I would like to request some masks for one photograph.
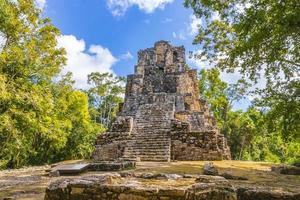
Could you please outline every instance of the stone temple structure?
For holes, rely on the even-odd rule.
[[[185,60],[185,50],[183,46],[178,47],[174,47],[165,41],[159,41],[155,43],[154,47],[139,51],[138,56],[138,63],[135,67],[135,73],[128,76],[124,103],[120,106],[120,110],[116,120],[113,124],[111,130],[98,136],[96,143],[96,149],[93,154],[94,161],[129,160],[152,161],[193,160],[214,160],[231,159],[230,150],[224,137],[217,128],[215,120],[210,113],[207,102],[199,98],[197,75],[197,71],[188,69]]]

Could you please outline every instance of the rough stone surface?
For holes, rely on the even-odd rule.
[[[90,199],[99,200],[169,200],[298,200],[300,197],[300,193],[291,193],[284,191],[274,191],[256,187],[250,187],[250,188],[238,186],[236,190],[229,181],[220,176],[199,175],[190,177],[186,177],[181,175],[169,174],[158,174],[148,173],[146,174],[131,174],[131,176],[126,176],[126,178],[118,174],[110,174],[69,179],[65,179],[52,182],[46,191],[45,200],[60,200],[69,199],[86,200]],[[174,186],[174,179],[180,184]]]
[[[125,170],[134,169],[136,165],[136,163],[132,161],[122,161],[118,162],[107,162],[91,163],[89,167],[89,170],[92,171],[118,171]]]
[[[218,171],[212,162],[207,162],[209,163],[205,163],[203,169],[203,174],[207,175],[211,175],[215,176],[218,175]]]
[[[284,165],[280,165],[282,166],[273,166],[271,167],[271,171],[272,171],[279,174],[294,175],[300,175],[300,167],[292,166]]]
[[[207,103],[203,100],[199,99],[199,95],[197,77],[197,71],[187,69],[185,61],[185,50],[183,46],[175,47],[164,41],[160,41],[155,43],[154,47],[139,51],[138,56],[138,63],[135,67],[135,74],[127,76],[125,99],[117,118],[109,132],[99,135],[96,142],[96,149],[93,155],[94,161],[100,161],[122,159],[128,160],[149,161],[192,160],[215,160],[230,159],[230,151],[226,140],[217,128],[215,120],[210,114]]]
[[[240,188],[237,190],[237,194],[238,200],[299,200],[300,198],[300,193],[296,194],[292,194],[287,192],[282,192],[266,190],[258,189],[254,189]]]
[[[139,178],[123,181],[121,177],[115,175],[111,178],[108,174],[103,176],[60,180],[50,184],[46,191],[45,200],[57,200],[70,199],[85,200],[89,199],[100,200],[150,200],[192,200],[197,199],[214,200],[218,199],[227,200],[236,200],[237,198],[236,191],[228,181],[221,177],[215,177],[203,176],[190,184],[178,187],[166,185],[156,185],[158,186],[149,185]],[[165,175],[164,178],[168,179],[169,176]],[[161,177],[157,176],[153,175],[152,177]],[[161,180],[164,182],[167,180]]]
[[[88,163],[77,163],[75,164],[67,164],[57,165],[52,168],[49,172],[49,176],[54,177],[56,177],[62,175],[72,175],[79,174],[87,170],[90,166],[90,164]]]
[[[267,192],[269,196],[286,196],[283,198],[295,199],[299,199],[300,183],[300,177],[293,175],[284,175],[271,172],[271,166],[276,165],[269,163],[248,162],[240,161],[217,161],[213,163],[219,171],[220,177],[227,173],[237,177],[244,176],[249,180],[228,179],[229,183],[239,191],[242,190],[247,192],[239,193],[249,199],[252,195],[265,194],[261,191]],[[179,188],[196,183],[190,181],[199,177],[203,172],[204,161],[179,161],[177,162],[138,162],[135,169],[133,170],[119,172],[120,176],[126,180],[134,179],[136,178],[142,182],[158,186],[172,186],[176,185]],[[46,188],[49,184],[58,180],[73,178],[69,176],[49,177],[45,172],[50,172],[52,168],[48,165],[43,166],[27,167],[21,169],[7,170],[0,171],[0,199],[6,198],[39,200],[44,199]],[[79,175],[78,178],[89,176],[102,174],[106,174],[109,172],[95,172],[91,171]],[[76,163],[82,163],[83,161],[67,161],[56,165]],[[132,180],[129,184],[136,184]],[[146,179],[142,177],[153,177]]]

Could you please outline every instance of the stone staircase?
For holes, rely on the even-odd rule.
[[[154,104],[146,104],[145,106],[141,106],[140,110],[140,114],[138,114],[134,122],[134,127],[132,133],[132,139],[128,143],[125,149],[123,158],[125,159],[132,160],[136,159],[142,161],[170,161],[171,141],[169,133],[170,131],[170,120],[168,115],[173,114],[169,111],[163,110],[156,105]]]

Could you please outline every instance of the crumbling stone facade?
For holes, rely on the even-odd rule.
[[[196,160],[215,160],[230,159],[230,150],[224,137],[217,128],[215,120],[211,115],[206,101],[199,99],[198,83],[197,78],[197,71],[188,69],[185,62],[185,50],[183,46],[175,47],[164,41],[155,42],[155,46],[138,52],[138,63],[135,67],[135,73],[128,76],[126,88],[125,99],[117,118],[109,132],[99,135],[96,142],[96,149],[93,155],[95,161],[123,159],[128,160],[134,159],[144,161]]]

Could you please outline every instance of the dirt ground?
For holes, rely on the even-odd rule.
[[[300,176],[288,175],[279,175],[271,172],[272,163],[256,162],[234,161],[215,161],[214,164],[216,166],[220,173],[226,172],[236,176],[242,176],[248,178],[248,180],[229,180],[236,187],[248,187],[269,189],[275,191],[296,192],[300,192]],[[49,183],[58,179],[64,178],[63,176],[57,177],[49,177],[46,171],[52,167],[48,165],[43,166],[39,166],[23,168],[21,169],[0,171],[0,200],[8,197],[12,197],[19,200],[40,200],[44,199],[44,192]],[[137,164],[137,168],[134,170],[129,170],[136,172],[163,173],[174,174],[202,174],[202,169],[205,161],[188,161],[184,162],[173,162],[169,163],[141,162]],[[91,174],[100,173],[102,172],[86,172],[85,174]],[[83,161],[70,161],[67,163],[74,163],[81,162]],[[156,184],[154,181],[152,184]]]

